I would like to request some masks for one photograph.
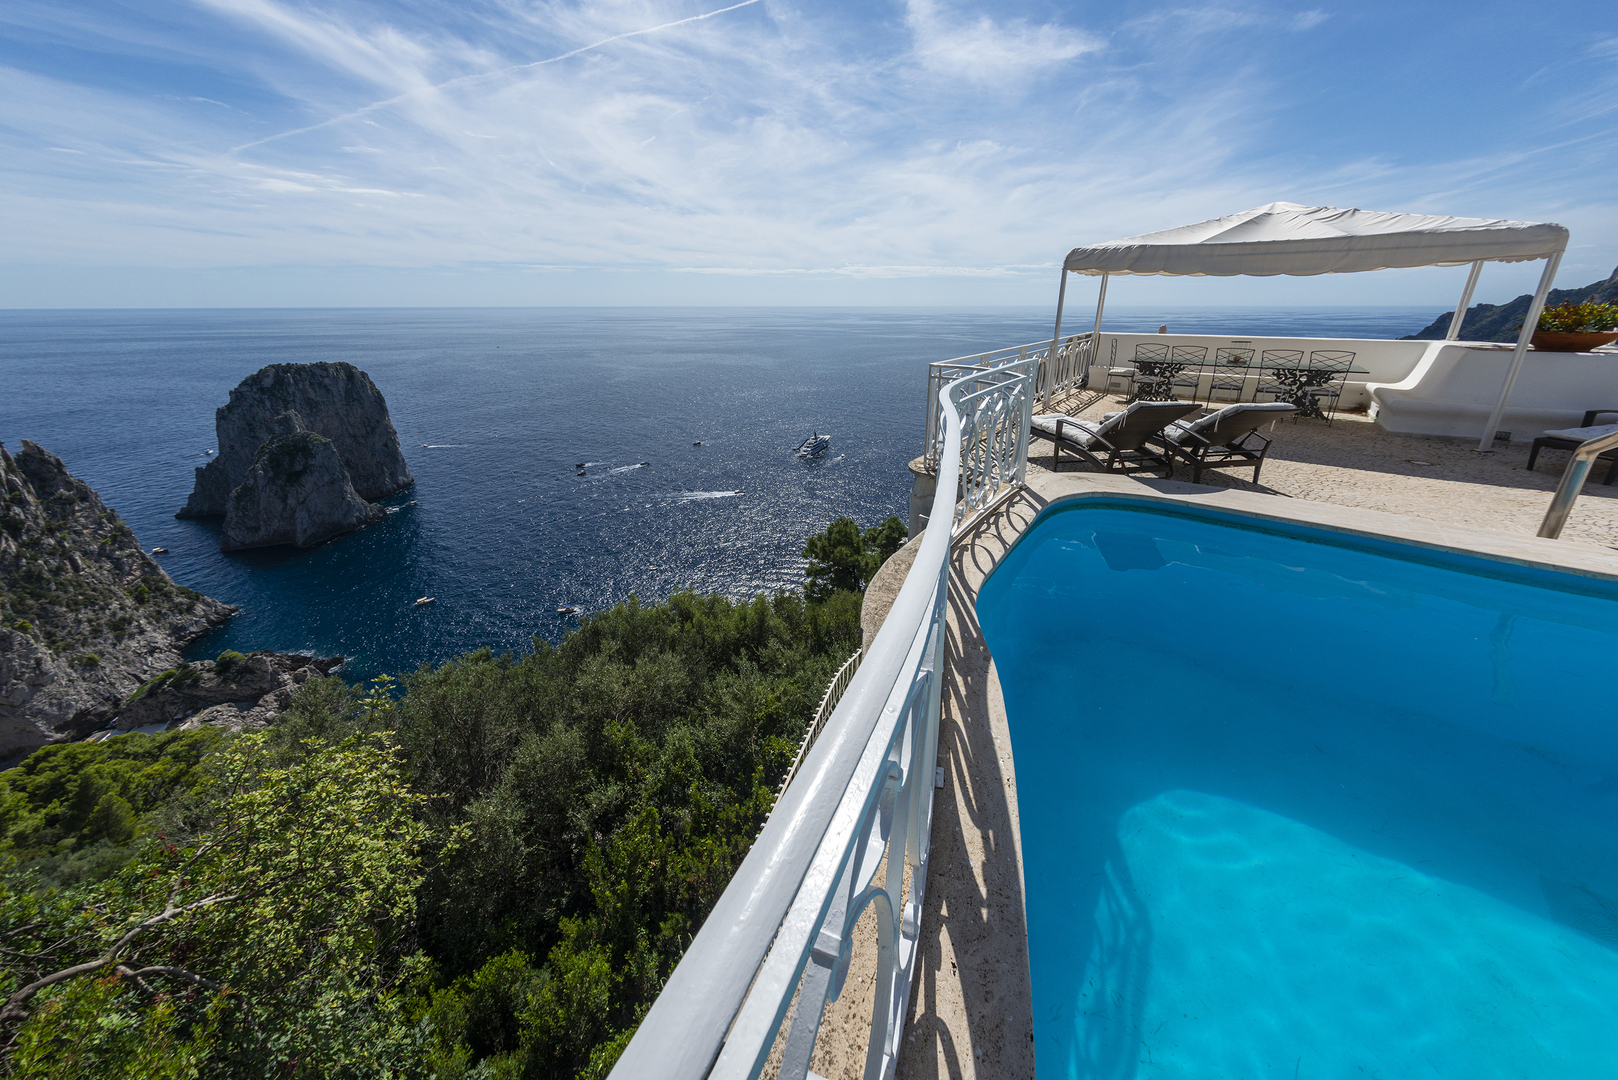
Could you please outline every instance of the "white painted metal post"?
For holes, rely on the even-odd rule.
[[[1481,260],[1472,264],[1462,295],[1451,322],[1447,335],[1445,340],[1457,340],[1462,329],[1465,314],[1469,307],[1475,286],[1479,278],[1483,264]]]
[[[1058,357],[1067,274],[1065,264],[1060,270],[1060,279],[1058,301],[1052,339],[1046,355],[1046,372],[1047,376],[1046,380],[1035,379],[1035,394],[1047,395],[1053,390],[1059,376]]]
[[[1100,359],[1100,333],[1108,280],[1108,275],[1104,272],[1101,277],[1096,313],[1092,337],[1091,353],[1089,362],[1093,366],[1098,364]],[[1104,380],[1103,391],[1107,388],[1108,380]]]
[[[1055,362],[1060,339],[1063,309],[1065,301],[1065,288],[1067,276],[1065,265],[1060,271],[1060,280],[1058,300],[1053,336],[1048,353],[1048,361],[1053,377],[1055,372]]]
[[[1525,316],[1500,397],[1482,434],[1477,450],[1481,452],[1489,451],[1526,353],[1527,346],[1536,326],[1546,297],[1553,281],[1563,253],[1559,250],[1549,256],[1538,287]]]

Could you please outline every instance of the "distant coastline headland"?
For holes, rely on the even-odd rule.
[[[383,396],[369,376],[349,363],[271,364],[243,380],[216,413],[218,456],[196,471],[195,488],[177,518],[224,516],[223,551],[289,544],[307,548],[382,519],[384,512],[376,501],[414,484]]]
[[[1459,336],[1461,340],[1475,341],[1515,342],[1532,299],[1531,294],[1524,294],[1503,305],[1477,304],[1467,309]],[[1546,308],[1566,303],[1618,303],[1618,267],[1609,278],[1580,288],[1550,290],[1547,297]],[[1453,310],[1443,314],[1422,330],[1400,340],[1437,340],[1445,337],[1454,314]]]

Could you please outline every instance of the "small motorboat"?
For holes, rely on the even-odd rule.
[[[557,608],[557,614],[564,616],[576,616],[582,614],[582,608],[575,606],[566,606]]]
[[[420,607],[432,603],[435,598],[428,596],[418,598],[415,602],[415,606]]]
[[[824,453],[830,446],[832,439],[828,436],[820,436],[815,432],[796,449],[796,456],[807,459],[816,457]]]
[[[159,546],[151,549],[151,554],[163,554],[168,553],[168,548]]]

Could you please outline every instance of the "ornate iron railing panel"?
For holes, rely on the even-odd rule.
[[[924,460],[929,469],[936,470],[942,447],[942,431],[939,421],[939,391],[946,385],[960,378],[999,368],[1010,362],[1032,359],[1039,363],[1031,391],[1034,406],[1041,406],[1062,394],[1088,387],[1092,334],[1086,333],[1063,338],[1057,350],[1055,363],[1049,361],[1049,342],[1045,341],[929,364]]]
[[[882,1080],[893,1075],[913,978],[926,882],[938,733],[950,548],[955,528],[924,532],[915,561],[877,636],[749,852],[612,1072],[615,1080],[638,1078],[753,1080],[767,1061],[795,994],[799,1003],[784,1042],[782,1080],[804,1080],[825,1005],[840,994],[852,952],[852,931],[867,906],[876,912],[878,944],[875,996],[864,1074],[867,1080]],[[991,367],[973,369],[940,389],[943,445],[932,521],[957,521],[954,493],[965,483],[985,507],[1022,480],[1028,417],[1041,358],[1025,354]],[[964,440],[972,432],[971,465]]]

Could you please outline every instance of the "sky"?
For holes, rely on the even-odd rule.
[[[1059,259],[1070,247],[1186,224],[1274,201],[1564,223],[1573,237],[1556,282],[1564,288],[1605,278],[1618,264],[1618,8],[1608,3],[1154,2],[973,4],[962,0],[533,2],[529,0],[53,0],[5,0],[0,18],[0,307],[576,305],[1053,305]],[[1308,278],[1115,280],[1109,304],[1454,304],[1466,271],[1450,268]],[[1541,265],[1488,266],[1475,298],[1497,303],[1533,288]]]

